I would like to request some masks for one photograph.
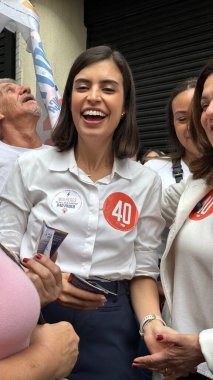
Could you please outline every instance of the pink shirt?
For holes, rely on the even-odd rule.
[[[35,287],[24,272],[0,249],[0,359],[7,357],[27,347],[29,344],[31,334],[37,323],[39,317],[40,307],[40,301],[39,296]]]

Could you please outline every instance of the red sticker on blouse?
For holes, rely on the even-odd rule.
[[[138,219],[138,211],[134,202],[128,195],[121,192],[115,192],[106,198],[103,206],[103,210],[104,216],[107,221],[110,225],[116,229],[123,231],[128,231],[134,228],[137,223]]]
[[[190,213],[189,218],[195,221],[197,221],[205,218],[209,216],[213,213],[213,190],[205,196],[200,203],[200,206],[198,210],[194,210]]]

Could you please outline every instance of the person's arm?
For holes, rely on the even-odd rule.
[[[28,217],[33,206],[29,199],[27,191],[25,187],[20,166],[18,160],[17,160],[10,175],[9,176],[7,181],[0,196],[0,241],[6,246],[19,255],[20,251],[21,244],[23,236],[27,228]],[[25,253],[29,255],[29,252]]]
[[[140,325],[144,318],[148,315],[153,315],[157,316],[161,318],[161,314],[160,310],[159,301],[158,289],[157,288],[156,281],[151,278],[147,277],[135,277],[131,282],[131,299],[134,310]],[[147,346],[150,352],[153,353],[163,349],[163,345],[156,340],[156,335],[160,333],[175,332],[170,327],[164,326],[162,321],[158,319],[153,319],[147,323],[144,327],[144,339]]]
[[[42,380],[55,380],[68,375],[75,364],[78,356],[78,345],[79,339],[72,327],[68,322],[61,322],[54,324],[46,324],[41,326],[37,326],[32,336],[30,346],[20,352],[0,360],[0,380]]]
[[[180,183],[176,183],[171,185],[163,191],[161,203],[162,215],[166,222],[166,226],[168,227],[173,223],[178,205],[181,196],[186,186],[186,182],[182,180]]]
[[[159,177],[155,175],[145,198],[140,217],[139,218],[137,228],[137,237],[135,243],[136,269],[135,276],[131,281],[130,288],[132,305],[140,325],[141,325],[144,318],[149,315],[154,315],[161,317],[157,285],[156,281],[159,273],[158,262],[158,248],[161,241],[161,234],[164,228],[165,224],[161,214],[160,204],[161,196],[161,182]],[[158,319],[152,319],[144,327],[144,339],[151,353],[163,348],[155,338],[156,334],[160,331],[171,331],[169,327],[163,325],[162,321]]]
[[[132,279],[130,288],[131,292],[131,299],[132,305],[136,315],[139,322],[139,329],[144,317],[151,314],[161,316],[159,304],[159,299],[158,292],[155,280],[151,278],[147,277],[136,277]],[[155,320],[148,322],[144,329],[144,338],[150,352],[155,352],[162,348],[155,339],[158,329],[162,330],[163,326],[162,322],[159,320]]]

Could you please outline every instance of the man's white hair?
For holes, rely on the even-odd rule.
[[[5,83],[13,83],[17,84],[17,83],[14,79],[8,78],[0,78],[0,84]]]

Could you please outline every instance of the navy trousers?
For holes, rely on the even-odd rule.
[[[152,372],[147,369],[141,368],[137,368],[137,373],[136,380],[151,380],[152,378]],[[143,338],[141,338],[139,345],[139,349],[137,353],[137,355],[138,357],[143,356],[145,356],[149,354],[149,352],[147,348]]]
[[[136,380],[137,369],[132,367],[132,360],[137,356],[140,337],[138,331],[138,324],[135,318],[128,295],[127,281],[114,282],[119,284],[119,293],[117,299],[109,299],[105,305],[97,310],[89,311],[76,311],[72,309],[65,308],[56,303],[50,304],[43,309],[43,314],[46,322],[53,323],[64,320],[70,322],[73,326],[80,339],[78,360],[72,372],[68,377],[69,379],[78,380]]]

